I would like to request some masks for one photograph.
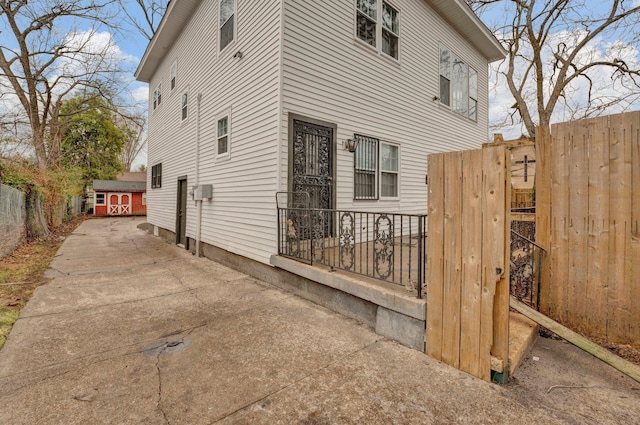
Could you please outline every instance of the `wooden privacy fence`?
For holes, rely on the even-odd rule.
[[[640,343],[640,112],[628,113],[553,125],[550,134],[543,129],[539,131],[537,143],[548,160],[538,164],[548,168],[537,175],[547,177],[537,182],[543,204],[539,205],[537,239],[550,248],[548,271],[541,285],[541,311],[578,332],[622,343]]]
[[[508,357],[509,285],[508,239],[509,235],[509,194],[507,187],[508,166],[506,149],[499,145],[478,150],[430,155],[428,159],[428,181],[427,304],[427,355],[488,381],[491,377],[492,355],[506,368]]]

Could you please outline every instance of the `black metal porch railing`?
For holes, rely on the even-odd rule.
[[[512,222],[510,254],[510,292],[513,296],[534,308],[539,310],[540,294],[540,279],[542,268],[543,257],[546,252],[545,249],[540,246],[533,241],[535,233],[535,222],[517,222]]]
[[[362,275],[403,286],[421,298],[426,276],[426,215],[419,215],[376,212],[369,212],[308,208],[308,198],[298,193],[281,192],[276,195],[286,199],[278,199],[278,255],[291,258],[310,264],[319,264]]]

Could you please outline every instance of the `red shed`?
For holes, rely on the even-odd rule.
[[[94,180],[93,184],[94,204],[93,214],[97,216],[143,215],[146,215],[146,182],[142,181],[99,180]]]

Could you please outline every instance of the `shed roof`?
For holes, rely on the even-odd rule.
[[[159,27],[148,45],[135,73],[135,77],[138,81],[149,82],[164,57],[188,22],[201,0],[172,0],[168,5]],[[423,0],[432,7],[448,22],[491,62],[504,58],[507,54],[500,43],[486,26],[463,0]]]
[[[132,181],[104,180],[93,180],[93,190],[103,192],[146,192],[146,182]]]

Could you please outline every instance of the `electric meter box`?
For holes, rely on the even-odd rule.
[[[201,185],[193,186],[193,198],[194,200],[198,200],[211,199],[212,197],[213,188],[211,184],[205,184]]]

